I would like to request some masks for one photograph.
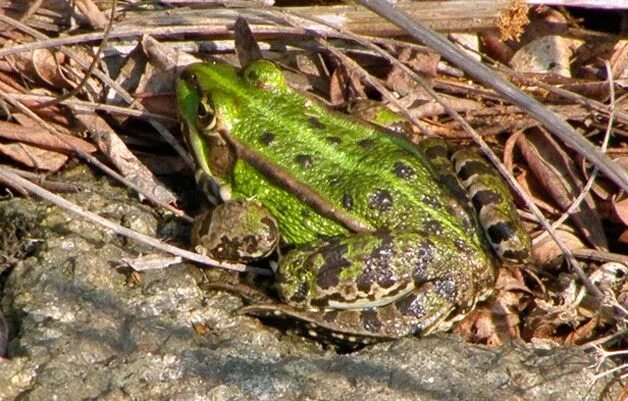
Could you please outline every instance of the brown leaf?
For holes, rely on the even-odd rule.
[[[525,165],[520,165],[520,173],[516,176],[517,180],[522,187],[528,194],[533,201],[540,209],[552,214],[558,214],[560,211],[550,202],[546,201],[547,194],[539,183],[529,166]],[[515,199],[519,199],[517,195]]]
[[[570,334],[582,322],[587,319],[579,313],[578,306],[585,294],[585,290],[577,285],[575,278],[563,274],[563,280],[559,283],[560,287],[550,293],[547,299],[536,298],[535,303],[532,309],[525,319],[524,324],[523,338],[527,340],[538,339],[550,339],[558,343],[564,343],[566,335]]]
[[[613,202],[612,205],[613,212],[615,216],[624,226],[628,226],[628,198],[623,199],[617,202]]]
[[[53,52],[48,49],[35,49],[31,55],[31,66],[37,77],[52,87],[61,88],[67,88],[71,86],[71,82],[67,81],[64,76],[59,73],[59,66],[63,63],[65,56],[61,53],[57,52]]]
[[[501,40],[499,36],[496,32],[490,31],[480,33],[480,38],[482,43],[484,52],[492,58],[505,64],[508,63],[514,53],[514,51]]]
[[[142,189],[145,193],[150,194],[161,203],[170,204],[176,202],[176,196],[161,183],[129,150],[117,135],[102,118],[96,115],[87,116],[78,114],[77,117],[86,128],[88,130],[93,133],[97,133],[95,140],[100,150],[118,169],[124,177]]]
[[[234,28],[234,38],[236,50],[236,53],[240,62],[240,65],[245,66],[252,62],[263,58],[259,45],[256,40],[248,23],[245,18],[239,17],[236,20]]]
[[[0,121],[0,137],[16,141],[33,145],[53,151],[70,154],[75,151],[66,143],[70,143],[88,153],[95,153],[96,147],[82,139],[69,135],[61,134],[62,140],[40,127],[26,126]]]
[[[501,345],[511,340],[520,338],[519,327],[520,320],[519,315],[525,308],[529,299],[526,295],[529,291],[519,271],[512,272],[506,269],[501,269],[498,278],[494,297],[489,301],[482,304],[456,325],[454,330],[468,341],[476,343],[483,343],[493,347]]]
[[[543,266],[553,264],[556,258],[562,256],[562,252],[554,240],[548,235],[544,235],[542,239],[533,246],[532,259],[535,265]],[[579,238],[572,233],[563,229],[556,229],[556,235],[569,250],[574,250],[586,248],[586,247]]]
[[[69,159],[66,155],[32,146],[22,143],[12,143],[8,144],[0,144],[0,153],[26,166],[40,170],[53,171],[58,171],[65,163]]]
[[[618,243],[628,245],[628,230],[624,230],[619,236],[618,239]]]
[[[331,105],[341,105],[349,102],[349,101],[361,98],[367,98],[364,86],[356,74],[349,71],[341,65],[333,71],[329,85],[330,101]]]
[[[517,51],[511,59],[509,64],[515,71],[523,73],[550,73],[565,77],[571,77],[570,60],[574,49],[585,43],[581,40],[568,38],[555,35],[548,35],[529,43]]]
[[[91,27],[98,30],[105,28],[108,22],[108,17],[106,17],[92,0],[75,0],[74,4],[88,22]]]
[[[149,63],[144,63],[142,59],[132,73],[139,75],[139,81],[134,94],[142,103],[144,107],[151,112],[174,116],[176,114],[173,104],[174,83],[176,82],[176,75],[180,66],[184,66],[201,60],[185,53],[178,52],[168,46],[162,44],[150,36],[146,35],[142,39],[142,49],[148,57]],[[136,78],[132,77],[128,81],[136,81]]]
[[[628,78],[628,40],[624,39],[625,40],[619,40],[615,45],[613,50],[613,54],[610,59],[611,71],[613,71],[614,79],[624,79]]]
[[[436,75],[438,62],[440,61],[440,55],[432,52],[416,50],[405,48],[399,53],[399,60],[428,81],[432,80]],[[426,95],[421,87],[399,67],[394,65],[386,78],[386,83],[389,88],[403,96],[410,94],[417,94],[424,99],[432,99]]]
[[[573,201],[579,194],[583,186],[581,178],[574,163],[552,138],[540,129],[532,129],[516,143],[539,182],[545,190],[559,206],[564,211],[570,207]],[[595,205],[591,196],[588,194],[570,217],[575,223],[588,241],[598,249],[607,249],[608,245],[599,215],[595,209]]]
[[[613,200],[617,191],[617,186],[609,180],[601,180],[597,179],[594,183],[592,187],[592,191],[598,198],[609,202]],[[621,157],[613,158],[614,163],[620,168],[628,172],[628,157]]]
[[[585,340],[591,337],[595,329],[600,325],[598,319],[590,319],[583,324],[577,327],[565,337],[564,344],[568,344],[573,345],[582,343]]]
[[[417,118],[423,118],[436,116],[446,114],[444,107],[439,103],[434,100],[427,101],[413,102],[419,105],[411,105],[407,107],[411,114]],[[460,113],[465,113],[481,109],[483,106],[475,100],[456,97],[444,94],[439,96],[447,103],[449,107]],[[414,96],[412,94],[407,97]],[[449,138],[449,135],[444,136]]]

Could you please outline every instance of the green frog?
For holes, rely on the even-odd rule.
[[[216,206],[196,227],[197,249],[217,259],[250,262],[280,252],[273,282],[281,303],[249,305],[243,311],[255,315],[286,315],[306,322],[313,337],[322,332],[339,340],[364,342],[446,330],[492,292],[500,261],[523,263],[530,253],[530,239],[521,227],[510,193],[491,166],[471,150],[451,152],[441,140],[426,140],[417,146],[387,129],[328,109],[312,98],[289,87],[281,70],[271,61],[257,59],[241,70],[222,63],[199,63],[188,66],[181,72],[177,85],[178,110],[187,144],[197,166],[196,181]]]

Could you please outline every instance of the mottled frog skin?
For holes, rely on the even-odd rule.
[[[269,256],[279,245],[281,254],[274,283],[282,303],[247,306],[245,312],[257,315],[282,314],[302,320],[318,329],[309,333],[315,336],[323,330],[328,336],[353,341],[368,341],[446,330],[492,292],[499,259],[520,262],[529,254],[530,240],[520,226],[510,193],[490,166],[472,151],[450,153],[441,141],[427,140],[418,147],[380,127],[334,112],[288,87],[280,69],[267,60],[257,60],[240,71],[225,64],[205,63],[189,65],[180,75],[177,87],[179,113],[186,139],[197,166],[196,180],[213,202],[218,204],[197,234],[197,249],[219,259],[249,261]]]

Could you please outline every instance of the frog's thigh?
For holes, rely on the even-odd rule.
[[[396,338],[408,335],[425,335],[431,332],[448,330],[453,322],[463,317],[471,308],[458,298],[460,292],[451,277],[435,278],[435,279],[421,284],[417,283],[411,291],[391,303],[375,308],[369,308],[361,310],[339,310],[332,312],[324,312],[322,320],[317,321],[318,325],[335,332],[353,333],[368,337],[391,338]],[[335,320],[326,319],[324,315],[334,313]],[[450,318],[455,315],[455,319]]]
[[[334,309],[340,314],[350,315],[358,310],[366,312],[365,321],[356,318],[352,324],[376,326],[368,323],[369,310],[374,311],[393,325],[398,324],[403,335],[417,331],[425,330],[441,321],[455,308],[468,309],[475,303],[477,287],[486,285],[482,280],[485,260],[464,254],[443,240],[437,246],[422,234],[410,232],[397,233],[381,232],[380,233],[355,235],[322,243],[317,246],[290,252],[281,262],[276,279],[277,289],[284,302],[302,310],[323,309]],[[374,335],[387,335],[374,328]],[[487,268],[487,282],[493,279]]]
[[[192,240],[198,253],[204,253],[219,260],[244,261],[266,257],[275,249],[280,236],[276,221],[269,211],[258,203],[253,201],[229,201],[217,206],[195,218],[192,230]]]

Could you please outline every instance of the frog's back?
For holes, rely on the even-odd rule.
[[[237,139],[248,149],[254,149],[258,158],[284,174],[274,181],[287,177],[304,188],[313,190],[329,208],[373,231],[381,228],[423,230],[454,238],[463,238],[476,235],[469,222],[460,216],[462,205],[435,178],[430,164],[412,145],[403,140],[364,124],[356,122],[330,111],[300,95],[291,92],[276,96],[253,96],[247,103],[246,118],[239,120],[233,131]],[[255,196],[273,211],[282,226],[301,227],[311,232],[313,228],[323,235],[335,235],[343,229],[328,223],[329,218],[321,219],[316,206],[303,209],[302,194],[295,196],[293,190],[278,196],[274,187],[282,186],[260,178],[256,180],[250,176],[261,168],[242,165],[239,177],[237,168],[234,187],[245,197]]]

